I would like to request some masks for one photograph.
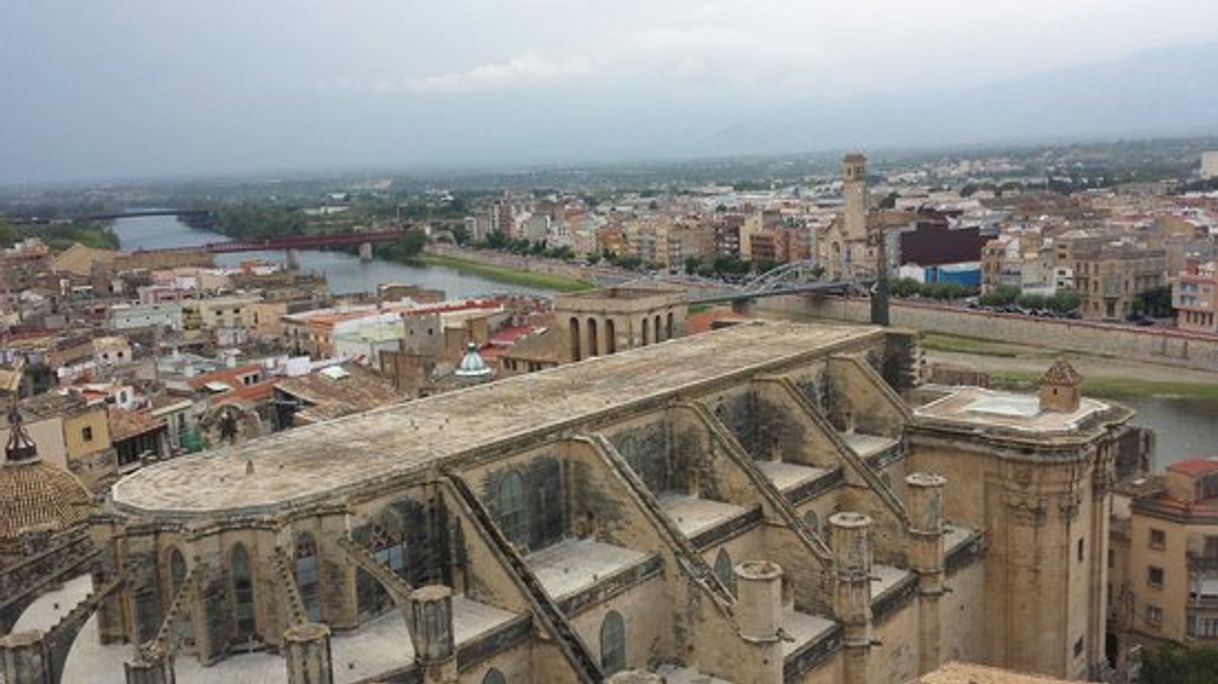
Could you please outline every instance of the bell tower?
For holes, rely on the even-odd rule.
[[[868,193],[865,179],[866,159],[861,153],[846,154],[842,161],[844,214],[844,238],[848,241],[867,239],[867,225]]]

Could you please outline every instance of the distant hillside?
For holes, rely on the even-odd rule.
[[[1019,142],[1218,132],[1218,42],[1136,54],[1120,61],[1050,71],[973,88],[897,92],[842,99],[814,98],[781,107],[747,121],[742,121],[694,144],[701,152],[762,153],[829,148]]]

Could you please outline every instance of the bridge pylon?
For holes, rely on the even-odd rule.
[[[359,244],[359,258],[362,263],[370,263],[373,259],[373,246],[371,242],[364,242]]]
[[[297,248],[288,248],[286,251],[286,266],[288,270],[297,271],[300,269],[300,250]]]

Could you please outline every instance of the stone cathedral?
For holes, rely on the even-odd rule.
[[[1079,396],[1079,378],[1062,362],[1046,373],[1039,396],[923,384],[917,335],[882,328],[765,322],[676,339],[256,439],[233,448],[156,463],[118,481],[101,511],[25,559],[0,568],[5,590],[3,665],[6,684],[58,682],[385,682],[470,683],[631,681],[860,684],[910,681],[952,659],[1064,677],[1104,676],[1108,531],[1113,485],[1145,471],[1151,440],[1123,406]],[[21,609],[48,600],[47,581],[57,582],[61,618],[41,628],[22,628]]]

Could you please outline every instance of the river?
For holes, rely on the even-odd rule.
[[[340,252],[312,250],[301,250],[300,255],[301,270],[325,273],[332,293],[375,292],[378,284],[387,282],[408,283],[427,288],[442,290],[450,297],[468,297],[498,293],[507,293],[552,296],[551,290],[504,283],[444,266],[415,266],[380,260],[364,263],[355,256]],[[114,221],[113,227],[120,240],[122,248],[128,250],[195,246],[228,239],[222,235],[192,228],[172,216],[125,217]],[[285,258],[284,252],[251,252],[245,253],[216,255],[217,265],[236,266],[242,261],[254,259],[282,262]]]
[[[1168,397],[1147,396],[1143,397],[1125,397],[1114,400],[1136,410],[1135,423],[1155,429],[1156,434],[1155,463],[1156,471],[1161,472],[1166,465],[1182,460],[1218,456],[1218,400],[1193,397]]]

